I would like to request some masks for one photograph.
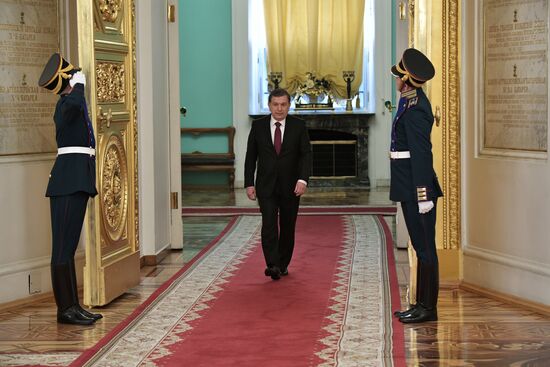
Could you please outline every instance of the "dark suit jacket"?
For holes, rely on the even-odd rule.
[[[270,123],[270,115],[253,121],[248,141],[245,163],[245,187],[255,186],[256,194],[259,198],[270,196],[277,190],[283,196],[294,196],[294,190],[298,179],[308,182],[311,169],[311,149],[308,132],[304,121],[295,117],[287,115],[280,155],[276,154],[271,136]],[[254,183],[254,174],[257,168],[256,180]]]
[[[418,201],[418,189],[426,188],[426,200],[432,200],[443,195],[433,167],[433,161],[432,148],[430,136],[434,119],[430,102],[420,87],[410,96],[401,98],[399,104],[407,104],[399,109],[400,113],[395,116],[392,127],[392,150],[399,151],[410,151],[411,159],[392,159],[390,164],[391,172],[390,199],[394,201]]]
[[[49,181],[46,192],[46,196],[60,196],[72,194],[81,191],[87,193],[91,196],[95,196],[97,192],[95,184],[96,178],[96,169],[95,158],[85,154],[64,154],[58,156],[51,171]],[[54,120],[56,127],[56,139],[58,147],[80,146],[89,148],[90,144],[88,127],[85,115],[85,107],[84,86],[81,84],[76,84],[72,92],[69,94],[61,96],[57,103],[54,115]]]

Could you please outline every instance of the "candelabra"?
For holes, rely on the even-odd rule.
[[[347,94],[346,107],[346,111],[351,111],[353,110],[351,98],[351,83],[354,81],[355,77],[355,72],[353,71],[343,71],[342,75],[346,83]]]
[[[282,72],[270,72],[269,75],[269,79],[273,85],[275,90],[279,88],[279,84],[282,80]]]

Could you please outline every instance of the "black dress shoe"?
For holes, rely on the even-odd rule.
[[[396,317],[400,318],[406,316],[410,314],[416,309],[416,305],[412,305],[410,308],[404,311],[396,311],[392,314]]]
[[[406,324],[411,323],[419,323],[433,321],[437,321],[438,317],[437,316],[437,309],[428,309],[422,306],[419,306],[410,314],[399,318],[399,321]]]
[[[58,311],[57,316],[57,322],[65,324],[86,325],[91,325],[96,321],[91,318],[87,318],[81,314],[76,306],[72,306],[67,309],[63,311]]]
[[[273,280],[279,280],[281,275],[281,273],[280,269],[276,266],[267,267],[264,273],[266,276],[270,276]]]
[[[80,314],[86,317],[94,320],[98,320],[102,318],[104,317],[101,314],[97,313],[92,313],[83,308],[79,305],[76,305],[77,308]]]
[[[282,276],[286,276],[290,273],[288,273],[288,269],[286,268],[282,268],[281,270],[281,274]]]

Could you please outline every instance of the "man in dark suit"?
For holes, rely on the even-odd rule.
[[[436,209],[437,198],[443,195],[433,167],[432,145],[430,137],[434,118],[432,112],[431,105],[421,86],[435,75],[435,70],[429,59],[419,51],[411,48],[404,51],[401,61],[391,68],[392,73],[396,78],[397,89],[401,92],[397,113],[392,124],[390,159],[391,175],[390,200],[401,202],[404,217],[410,238],[418,259],[417,272],[417,303],[407,310],[393,313],[404,323],[416,323],[437,320],[437,302],[439,286],[438,261],[435,239]]]
[[[303,120],[288,115],[290,104],[290,96],[285,89],[275,89],[269,94],[268,103],[271,115],[253,121],[248,141],[245,163],[245,185],[248,198],[255,201],[257,197],[262,215],[262,228],[261,233],[262,247],[267,267],[264,274],[275,280],[279,280],[281,275],[288,275],[288,266],[291,260],[294,246],[295,228],[300,198],[306,191],[311,168],[311,148],[307,129]],[[254,175],[257,170],[255,182]]]
[[[50,199],[52,234],[51,278],[53,291],[57,306],[57,322],[69,324],[90,325],[103,316],[84,310],[79,304],[74,259],[85,215],[88,198],[96,195],[95,140],[92,125],[89,118],[84,94],[85,78],[84,74],[56,53],[48,61],[39,80],[39,85],[60,96],[53,117],[56,128],[56,138],[58,153],[55,163],[51,171],[46,193]]]

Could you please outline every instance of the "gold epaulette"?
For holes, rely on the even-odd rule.
[[[407,100],[407,108],[409,108],[416,105],[418,102],[417,90],[415,89],[408,91],[401,94],[401,96],[406,98]]]
[[[413,90],[410,90],[401,94],[401,97],[404,97],[408,99],[409,100],[415,97],[417,97],[417,90],[415,89],[411,89]]]
[[[424,201],[428,200],[427,193],[427,187],[417,187],[417,200],[420,201]]]

